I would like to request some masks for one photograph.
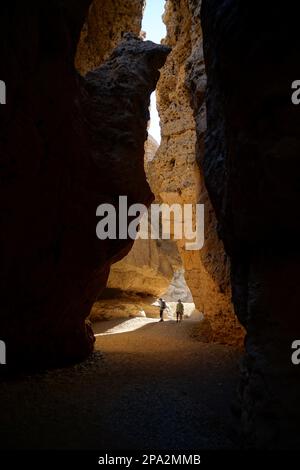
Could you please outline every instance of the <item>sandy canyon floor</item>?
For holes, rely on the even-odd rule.
[[[180,324],[171,320],[160,323],[155,319],[143,318],[97,322],[94,326],[96,337],[95,353],[85,362],[68,368],[51,370],[43,373],[2,380],[0,388],[1,415],[0,438],[0,448],[23,449],[96,449],[100,450],[121,449],[139,450],[204,449],[236,448],[238,444],[234,437],[232,417],[230,407],[235,398],[239,372],[238,368],[241,352],[231,347],[206,342],[201,321],[186,320]]]

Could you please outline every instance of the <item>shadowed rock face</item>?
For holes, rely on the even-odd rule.
[[[299,249],[300,221],[299,217],[300,129],[300,108],[291,104],[291,83],[300,77],[299,55],[300,43],[298,18],[289,7],[272,3],[271,7],[260,2],[231,1],[203,0],[202,15],[205,57],[208,79],[207,100],[208,122],[204,168],[207,187],[216,212],[226,249],[231,257],[233,298],[238,317],[247,329],[246,356],[241,387],[241,418],[247,445],[259,447],[299,447],[300,392],[299,369],[291,363],[291,343],[300,336],[300,298],[298,285],[300,256]]]
[[[0,287],[1,299],[0,332],[1,339],[6,341],[8,365],[29,363],[52,364],[85,357],[93,348],[93,335],[86,329],[85,320],[95,299],[106,282],[111,262],[125,256],[132,244],[126,240],[117,241],[99,241],[96,237],[96,207],[103,202],[118,205],[118,195],[127,195],[129,204],[138,202],[148,204],[153,198],[145,177],[143,162],[147,129],[149,98],[159,77],[158,70],[163,64],[170,49],[129,36],[113,53],[110,58],[102,67],[82,79],[73,66],[77,42],[90,1],[64,2],[53,1],[37,6],[36,2],[27,2],[25,8],[20,1],[3,8],[1,16],[0,40],[1,56],[0,75],[7,85],[7,105],[1,107],[0,159],[1,197],[1,227],[0,236],[1,264]]]

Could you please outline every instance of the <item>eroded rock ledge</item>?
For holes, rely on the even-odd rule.
[[[77,48],[76,59],[75,63],[78,70],[83,74],[100,66],[109,56],[111,52],[122,40],[124,34],[129,32],[139,36],[141,29],[142,19],[145,0],[92,0],[86,20],[82,29],[79,43]]]
[[[90,1],[56,2],[39,5],[34,2],[4,7],[1,16],[0,40],[1,62],[1,77],[8,84],[8,105],[1,109],[0,155],[1,159],[1,276],[0,280],[1,308],[0,325],[1,339],[6,341],[8,362],[17,365],[28,363],[52,364],[85,357],[93,348],[93,336],[86,328],[85,319],[101,287],[105,285],[110,264],[127,253],[131,245],[128,241],[99,241],[95,234],[97,206],[103,202],[117,204],[119,195],[127,195],[129,202],[151,203],[152,195],[144,174],[144,142],[147,136],[147,129],[149,98],[159,77],[158,69],[163,65],[169,52],[169,48],[140,40],[130,36],[116,49],[104,65],[84,78],[79,76],[73,65],[78,40]],[[14,37],[8,49],[7,39]]]

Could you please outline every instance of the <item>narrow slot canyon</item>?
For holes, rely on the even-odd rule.
[[[299,134],[300,114],[291,101],[291,84],[300,74],[298,63],[300,44],[296,20],[286,7],[265,8],[255,2],[204,0],[70,0],[22,3],[18,0],[3,7],[0,34],[0,78],[6,86],[5,104],[0,106],[1,209],[0,346],[6,350],[0,366],[0,398],[1,404],[0,449],[127,450],[131,451],[299,449],[299,369],[291,360],[293,343],[300,335],[299,298],[296,287],[299,259]],[[183,220],[179,224],[182,236],[176,238],[175,212],[162,212],[156,226],[151,207],[177,207],[183,215],[187,206],[192,207],[192,227],[195,231],[196,210],[200,204],[204,209],[203,243],[200,249],[191,249]],[[139,235],[135,240],[127,236],[135,218],[128,208],[139,206]],[[126,196],[126,235],[120,199]],[[99,216],[107,216],[107,224],[99,223]],[[183,306],[182,317],[177,313],[180,301]],[[168,237],[163,230],[168,225],[172,236]],[[146,224],[148,236],[141,235]],[[101,238],[99,226],[107,234]]]

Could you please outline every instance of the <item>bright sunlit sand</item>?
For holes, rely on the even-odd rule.
[[[95,334],[96,337],[108,335],[112,335],[129,332],[134,331],[146,325],[154,323],[158,323],[156,319],[146,318],[134,318],[126,321],[121,322],[115,326],[111,326],[113,327],[107,329],[104,333],[101,333]],[[101,326],[105,328],[106,326],[106,322]],[[98,327],[99,329],[99,325],[98,323]]]

